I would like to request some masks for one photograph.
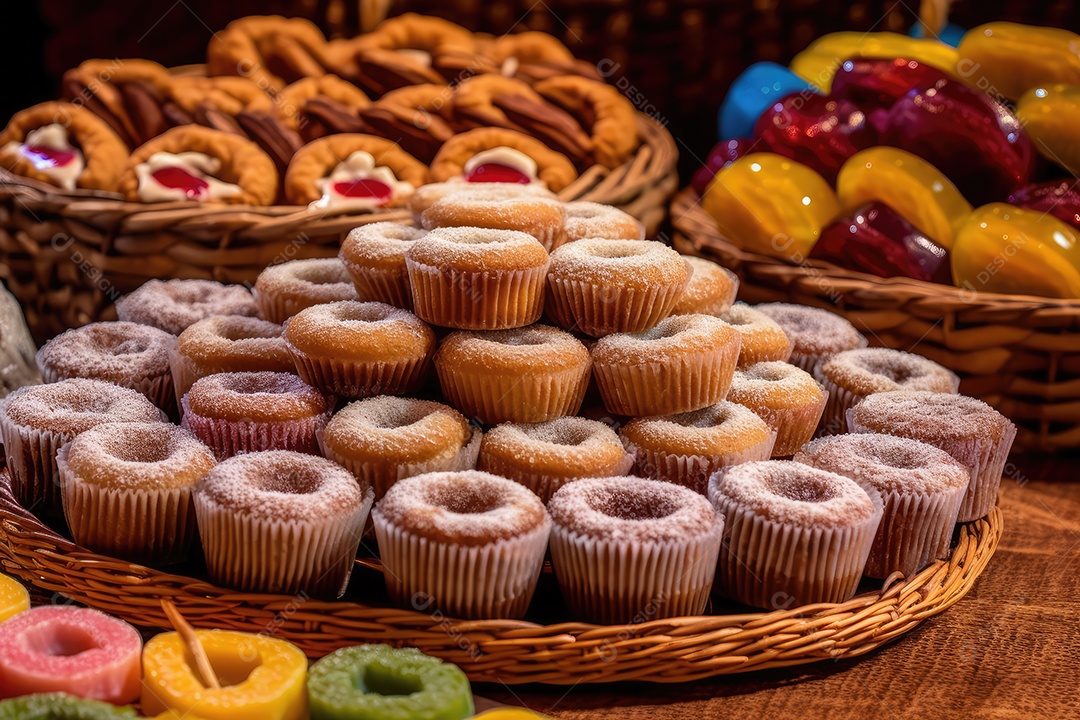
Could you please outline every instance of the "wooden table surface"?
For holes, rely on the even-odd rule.
[[[492,699],[569,719],[604,718],[671,720],[695,718],[872,720],[876,718],[991,718],[995,719],[1080,718],[1080,477],[1080,458],[1051,460],[1018,458],[1008,467],[999,502],[1004,514],[1004,534],[996,555],[971,592],[951,609],[930,619],[894,643],[857,660],[823,662],[792,669],[743,674],[672,686],[637,683],[566,688],[482,686],[476,692]]]

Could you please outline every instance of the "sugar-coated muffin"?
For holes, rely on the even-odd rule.
[[[672,314],[689,314],[700,313],[720,316],[729,310],[735,301],[739,287],[739,280],[734,272],[714,262],[695,256],[685,256],[686,262],[690,264],[693,272],[687,288],[672,310]]]
[[[217,315],[258,317],[258,308],[249,290],[241,285],[224,285],[215,281],[198,279],[175,279],[164,281],[154,279],[145,283],[136,290],[117,301],[116,309],[119,320],[149,325],[177,335],[198,321]]]
[[[736,372],[728,396],[728,400],[743,405],[752,410],[776,430],[777,436],[773,451],[773,457],[784,457],[792,455],[813,436],[827,402],[828,395],[809,373],[783,362],[762,362]]]
[[[744,303],[739,302],[734,304],[719,316],[738,331],[742,337],[739,366],[744,368],[762,362],[786,362],[791,355],[793,344],[780,325],[767,315]]]
[[[754,308],[776,321],[794,344],[789,362],[812,374],[819,365],[841,352],[866,347],[867,339],[848,321],[836,313],[820,308],[784,303],[757,304]]]
[[[448,616],[485,619],[522,617],[531,601],[541,569],[552,523],[540,499],[526,488],[511,480],[479,471],[431,473],[403,479],[389,489],[372,514],[389,594],[394,603],[410,608],[418,593],[429,601],[427,606]]]
[[[350,275],[342,261],[336,258],[314,258],[294,260],[268,267],[258,275],[252,293],[260,309],[261,316],[268,321],[281,324],[301,310],[315,305],[344,300],[358,300],[357,294]]]
[[[412,298],[404,254],[420,238],[425,234],[423,230],[392,222],[379,222],[360,226],[350,231],[341,245],[340,257],[352,279],[359,300],[367,302],[381,302],[408,310],[413,309]]]

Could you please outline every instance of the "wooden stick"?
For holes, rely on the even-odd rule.
[[[220,689],[221,685],[213,669],[206,652],[193,627],[186,621],[172,602],[167,599],[162,599],[161,605],[170,622],[186,644],[194,659],[205,686],[210,689]]]

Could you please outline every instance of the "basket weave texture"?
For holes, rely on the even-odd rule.
[[[885,279],[813,261],[800,265],[742,250],[720,235],[715,221],[699,206],[697,193],[690,187],[677,194],[671,209],[675,246],[682,252],[703,255],[735,271],[741,277],[740,299],[752,303],[781,301],[826,308],[846,317],[876,345],[917,352],[957,372],[962,378],[960,391],[989,403],[1018,424],[1017,447],[1052,452],[1080,446],[1080,300],[970,292],[965,289],[902,278]]]
[[[206,278],[228,283],[251,283],[266,266],[294,259],[335,256],[347,231],[362,224],[380,221],[412,222],[406,210],[388,210],[376,213],[333,213],[294,206],[237,206],[182,202],[147,204],[127,202],[112,194],[81,190],[70,192],[0,170],[0,277],[23,306],[29,327],[39,343],[69,328],[114,317],[112,306],[119,297],[153,278]],[[617,206],[636,216],[654,233],[666,215],[666,204],[679,185],[675,169],[677,151],[671,135],[655,120],[639,114],[636,131],[643,143],[628,162],[613,170],[593,165],[559,194],[565,200],[588,200]]]
[[[561,684],[597,683],[633,680],[669,683],[862,655],[898,637],[959,601],[971,588],[994,554],[1002,532],[1002,515],[996,507],[988,517],[962,526],[950,559],[929,566],[909,581],[887,582],[881,592],[868,592],[842,604],[821,604],[763,613],[673,618],[620,626],[602,626],[571,622],[549,625],[503,620],[455,621],[440,614],[340,602],[316,601],[302,597],[249,594],[224,589],[194,578],[174,575],[95,554],[72,544],[14,501],[6,471],[0,477],[0,564],[4,571],[42,589],[114,615],[143,627],[169,627],[159,601],[169,598],[193,626],[270,634],[296,643],[313,659],[346,645],[371,642],[410,646],[460,665],[473,681]]]

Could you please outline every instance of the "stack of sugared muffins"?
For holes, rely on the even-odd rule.
[[[619,210],[591,203],[565,203],[536,185],[453,181],[420,188],[409,203],[416,226],[375,222],[349,232],[338,259],[295,261],[267,269],[251,291],[204,281],[152,282],[118,302],[119,321],[73,329],[44,346],[37,359],[50,385],[18,391],[0,406],[0,430],[19,499],[65,512],[76,541],[97,550],[152,563],[176,560],[199,536],[211,579],[246,591],[342,594],[361,542],[381,556],[390,597],[403,606],[472,618],[521,617],[528,610],[547,551],[574,619],[618,623],[701,613],[712,593],[764,608],[845,601],[864,577],[911,576],[948,552],[954,525],[989,513],[1016,428],[980,402],[958,395],[958,377],[914,353],[872,348],[854,327],[829,311],[798,306],[733,304],[739,283],[731,271],[644,238],[640,223]]]

